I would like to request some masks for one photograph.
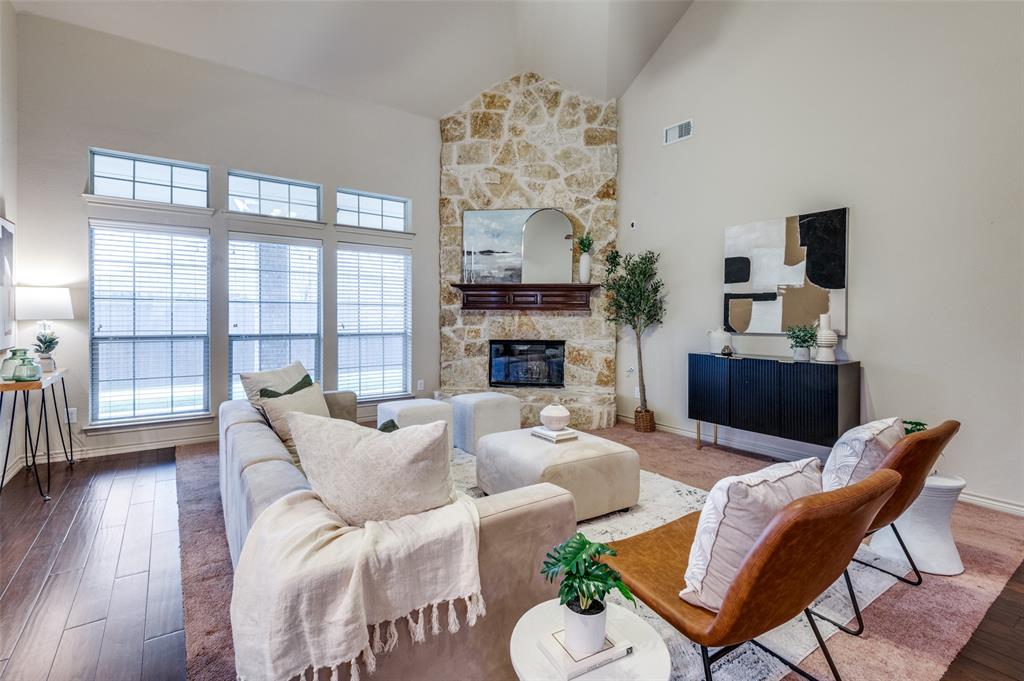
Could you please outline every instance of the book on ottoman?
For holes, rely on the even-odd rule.
[[[565,629],[559,629],[540,639],[537,645],[545,656],[566,681],[573,679],[595,669],[599,668],[632,653],[633,649],[632,644],[617,637],[609,626],[606,632],[605,640],[603,648],[597,652],[580,658],[575,657],[568,649],[565,644]]]
[[[578,432],[569,428],[565,428],[561,430],[555,431],[541,425],[532,428],[532,435],[541,438],[550,442],[557,443],[565,441],[574,440],[578,438]]]

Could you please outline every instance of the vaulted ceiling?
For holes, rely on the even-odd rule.
[[[434,118],[453,110],[483,88],[516,72],[532,70],[591,96],[608,99],[621,95],[693,0],[338,0],[331,2],[302,0],[240,1],[130,1],[24,0],[15,3],[17,10],[66,22],[341,96],[356,97]]]

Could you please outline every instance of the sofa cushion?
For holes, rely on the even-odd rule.
[[[328,407],[319,384],[314,383],[311,386],[293,393],[284,394],[278,397],[262,398],[262,406],[272,428],[291,454],[293,461],[296,465],[300,464],[287,417],[288,413],[297,412],[328,418],[330,417]]]
[[[874,421],[858,426],[848,431],[836,442],[825,464],[822,476],[823,488],[826,492],[861,481],[877,469],[892,447],[905,436],[905,429],[901,418],[893,417]]]
[[[276,369],[258,372],[241,372],[239,376],[244,392],[249,401],[259,408],[262,400],[259,392],[264,389],[283,394],[308,376],[308,372],[298,360],[286,366]]]
[[[361,526],[368,520],[383,521],[421,512],[450,503],[455,500],[455,489],[451,472],[447,425],[444,421],[404,427],[389,434],[350,422],[292,412],[287,416],[301,463],[312,487],[326,505],[350,525]]]
[[[685,574],[686,585],[680,595],[687,603],[718,612],[724,597],[747,555],[776,513],[795,499],[821,491],[821,461],[814,457],[804,460],[779,463],[749,474],[724,478],[713,486],[702,509]]]

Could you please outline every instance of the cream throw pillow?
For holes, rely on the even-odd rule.
[[[311,386],[297,392],[274,398],[262,398],[261,403],[265,414],[272,428],[285,445],[291,455],[293,462],[299,467],[300,462],[287,416],[293,412],[298,412],[326,418],[330,417],[328,407],[319,384],[315,383]]]
[[[899,416],[875,421],[850,429],[836,442],[825,464],[823,472],[823,490],[830,491],[861,481],[877,469],[895,444],[905,436],[905,428],[902,420]]]
[[[309,373],[298,360],[287,366],[271,370],[259,372],[243,372],[238,375],[247,398],[258,408],[262,405],[263,399],[260,398],[260,390],[266,388],[282,393],[291,388]]]
[[[424,425],[410,425],[388,434],[347,421],[293,413],[288,418],[302,466],[313,489],[325,504],[350,525],[361,526],[368,520],[380,521],[391,520],[443,506],[455,501],[455,489],[451,471],[446,422],[442,421]]]
[[[685,575],[686,586],[679,596],[688,603],[717,612],[742,563],[776,513],[795,499],[821,491],[821,461],[813,457],[799,461],[778,463],[748,475],[727,477],[717,482],[709,492],[700,516]]]

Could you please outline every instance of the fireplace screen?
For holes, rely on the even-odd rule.
[[[564,387],[564,341],[490,341],[490,386],[500,386]]]

